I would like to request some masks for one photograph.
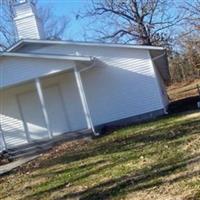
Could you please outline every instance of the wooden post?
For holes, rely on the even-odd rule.
[[[53,136],[52,132],[50,128],[50,124],[48,115],[46,106],[45,102],[42,88],[39,78],[37,78],[36,80],[35,78],[35,83],[37,91],[37,92],[41,106],[43,115],[44,117],[45,122],[48,132],[50,140]]]

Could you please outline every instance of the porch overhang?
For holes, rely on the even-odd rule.
[[[28,78],[25,80],[17,80],[19,81],[12,83],[14,84],[4,84],[1,80],[0,89],[4,89],[15,86],[19,85],[24,84],[27,82],[29,82],[34,80],[37,78],[41,78],[56,74],[61,72],[73,70],[74,70],[76,66],[78,70],[82,71],[87,69],[87,68],[92,66],[92,67],[96,64],[97,60],[95,57],[85,56],[64,55],[56,55],[46,54],[26,53],[17,53],[9,52],[5,52],[0,55],[0,61],[2,57],[3,58],[13,58],[11,57],[26,59],[41,59],[45,61],[45,60],[64,61],[70,61],[71,63],[70,67],[68,67],[56,70],[53,70],[49,72],[40,74],[40,75],[29,78]]]

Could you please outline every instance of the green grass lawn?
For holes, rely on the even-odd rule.
[[[176,199],[185,200],[195,200],[200,199],[200,112],[190,113],[165,118],[151,122],[124,128],[113,132],[105,136],[92,141],[84,140],[68,143],[55,147],[55,149],[7,176],[0,179],[0,199],[42,199],[46,200],[57,199],[83,199],[87,200],[100,199],[123,199],[148,200],[153,199],[172,200]]]

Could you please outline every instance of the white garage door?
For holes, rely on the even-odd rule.
[[[36,91],[35,92],[31,92],[23,94],[19,96],[19,102],[21,106],[23,116],[28,129],[28,130],[31,140],[36,140],[47,139],[48,137],[48,133],[47,128],[46,128],[44,119],[40,104]]]
[[[64,101],[63,101],[61,92],[59,88],[59,86],[51,86],[53,87],[45,88],[44,91],[44,97],[47,109],[47,111],[49,118],[51,130],[54,136],[56,136],[58,135],[69,131],[69,125],[68,118],[65,111],[64,105]]]

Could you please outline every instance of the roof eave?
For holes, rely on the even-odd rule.
[[[8,48],[7,47],[6,52],[10,52],[19,48],[24,45],[24,40],[20,40],[18,41]]]
[[[164,48],[162,47],[153,46],[139,45],[121,44],[103,43],[84,42],[78,41],[71,41],[53,40],[44,40],[24,39],[19,41],[9,48],[8,47],[7,52],[10,52],[19,48],[25,44],[29,43],[30,44],[52,44],[75,45],[92,46],[110,47],[123,48],[136,49],[153,50],[164,50]]]

